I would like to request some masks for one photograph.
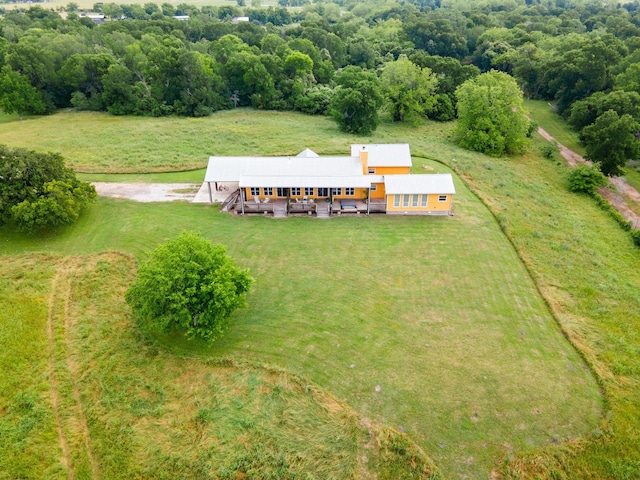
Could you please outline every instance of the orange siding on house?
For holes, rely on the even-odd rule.
[[[410,174],[410,167],[391,167],[379,166],[377,167],[369,167],[371,168],[375,168],[375,175],[396,174]]]
[[[366,175],[368,172],[368,153],[365,149],[365,151],[361,151],[359,156],[362,167],[363,175]]]
[[[338,195],[333,195],[334,200],[335,199],[362,199],[366,198],[367,194],[367,189],[363,188],[355,188],[354,191],[354,195],[346,195],[344,194],[345,188],[341,188],[342,194]]]
[[[376,198],[374,199],[384,198],[385,196],[385,187],[384,183],[376,183],[377,189],[375,190],[371,190],[370,193],[370,198]]]
[[[299,195],[295,195],[291,194],[291,189],[289,189],[290,193],[289,197],[292,199],[302,199],[304,198],[323,199],[331,197],[331,188],[328,188],[328,195],[324,196],[318,196],[318,188],[313,188],[313,195],[305,195],[305,188],[301,186]],[[343,193],[340,195],[333,195],[333,198],[338,199],[364,199],[367,195],[367,189],[363,188],[354,188],[354,195],[344,195],[345,188],[340,189]],[[266,198],[275,199],[282,199],[287,197],[279,197],[277,194],[277,188],[273,187],[272,191],[273,195],[265,195],[265,188],[260,186],[258,198],[262,200]],[[245,200],[253,200],[255,195],[251,195],[251,187],[244,187]],[[380,197],[380,198],[384,198],[384,194]]]
[[[443,195],[447,199],[444,201],[439,201],[440,194],[431,194],[427,195],[427,205],[422,207],[423,199],[423,195],[418,195],[417,206],[413,206],[414,200],[414,195],[410,194],[408,196],[408,205],[405,205],[405,195],[397,195],[400,199],[399,206],[394,206],[394,202],[396,195],[390,194],[387,198],[387,211],[392,212],[437,212],[439,213],[451,211],[452,199],[452,195]]]

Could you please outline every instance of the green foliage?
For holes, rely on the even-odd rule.
[[[341,130],[348,133],[357,134],[369,134],[377,128],[379,120],[378,115],[378,110],[382,106],[383,100],[379,81],[375,74],[365,71],[358,67],[350,66],[344,69],[336,78],[337,87],[332,98],[330,108],[331,114]]]
[[[631,234],[633,240],[635,245],[639,247],[640,247],[640,230],[633,230]]]
[[[445,94],[440,93],[435,96],[435,104],[431,110],[426,114],[430,119],[438,121],[449,121],[455,119],[455,115],[456,113],[454,103],[452,96]]]
[[[557,142],[553,141],[546,141],[539,149],[540,155],[547,159],[553,159],[557,156],[560,151],[560,149]]]
[[[19,73],[12,70],[9,65],[5,65],[0,72],[0,107],[6,113],[17,113],[22,120],[22,114],[26,112],[30,113],[41,114],[45,112],[45,108],[40,95],[36,88],[32,86],[27,78]]]
[[[393,121],[406,121],[413,124],[417,123],[421,116],[432,110],[436,102],[435,93],[438,81],[434,74],[427,68],[421,68],[410,61],[404,54],[394,62],[390,62],[385,65],[381,75],[381,82],[388,101],[391,114]]]
[[[580,164],[569,173],[568,180],[569,190],[576,193],[584,193],[590,195],[594,195],[599,187],[607,185],[607,179],[597,167],[591,167],[585,164]],[[551,143],[547,143],[547,145],[552,145]]]
[[[329,108],[333,94],[333,90],[327,86],[317,85],[309,88],[303,91],[302,94],[295,98],[294,101],[295,108],[304,113],[317,115],[326,113]]]
[[[523,103],[522,93],[514,79],[503,72],[492,71],[469,80],[460,86],[456,91],[458,115],[458,126],[456,132],[457,142],[464,148],[484,153],[493,156],[500,156],[504,154],[515,154],[524,152],[529,144],[527,135],[530,125]]]
[[[0,145],[0,224],[13,221],[19,230],[31,232],[72,224],[77,220],[81,213],[96,197],[95,189],[89,184],[77,179],[73,170],[65,167],[63,159],[60,155],[19,149],[11,149]]]
[[[235,309],[245,305],[245,294],[253,281],[246,270],[241,270],[234,266],[232,259],[225,254],[226,250],[222,245],[215,246],[197,234],[184,232],[174,240],[168,241],[152,252],[147,260],[140,266],[137,279],[126,294],[126,299],[138,319],[153,330],[162,332],[183,331],[189,339],[200,339],[212,342],[221,336],[228,327],[228,318]]]
[[[579,131],[585,127],[594,123],[598,117],[602,115],[609,110],[613,110],[620,116],[627,114],[635,118],[640,118],[640,94],[637,92],[614,91],[609,93],[597,92],[585,99],[574,103],[570,110],[570,114],[567,120],[569,124]]]
[[[25,200],[11,208],[11,214],[19,230],[23,231],[32,232],[69,225],[75,223],[84,209],[96,198],[95,188],[86,182],[53,180],[43,185],[41,194],[33,201]]]
[[[627,160],[636,159],[640,156],[640,143],[636,137],[636,133],[640,130],[640,124],[631,115],[625,114],[620,116],[613,110],[609,110],[597,118],[594,124],[588,126],[583,129],[581,136],[586,146],[586,157],[593,162],[598,163],[602,172],[606,175],[618,175],[622,173],[621,168],[626,164]]]

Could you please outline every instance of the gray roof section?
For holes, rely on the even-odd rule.
[[[371,178],[362,175],[356,176],[342,176],[338,177],[332,176],[258,176],[252,175],[250,176],[242,176],[239,181],[239,187],[273,187],[277,188],[308,187],[341,188],[342,187],[367,188],[371,188]]]
[[[453,182],[452,174],[417,174],[415,175],[385,175],[385,185],[386,193],[391,194],[455,194],[455,188]]]
[[[411,167],[412,163],[409,145],[405,144],[351,144],[351,155],[355,157],[359,157],[359,153],[365,148],[368,153],[368,166],[373,167]]]
[[[350,157],[319,157],[315,158],[281,157],[210,157],[204,181],[209,182],[237,182],[243,175],[260,176],[273,176],[330,177],[334,176],[343,177],[362,175],[362,167],[358,158]]]

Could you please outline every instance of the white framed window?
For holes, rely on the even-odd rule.
[[[438,202],[446,202],[448,197],[446,196],[448,195],[439,195],[438,198]]]
[[[280,197],[287,197],[288,195],[288,188],[277,188],[277,196]]]
[[[405,194],[403,196],[403,205],[404,207],[408,207],[409,206],[410,196],[411,195]]]
[[[273,196],[273,188],[271,187],[264,187],[263,189],[265,197],[266,196]]]
[[[317,196],[320,197],[327,197],[328,195],[328,188],[318,188],[318,191]]]
[[[415,194],[413,194],[412,197],[412,207],[418,207],[418,205],[419,195]]]
[[[250,190],[250,195],[253,196],[259,196],[260,194],[260,188],[258,187],[251,187]]]
[[[422,207],[426,207],[428,202],[428,196],[427,194],[423,194],[421,197],[421,205]]]
[[[299,187],[294,187],[292,188],[291,189],[291,196],[300,196],[301,192],[301,188]]]
[[[309,196],[313,196],[314,194],[314,188],[312,187],[305,187],[304,190],[304,195]]]
[[[370,188],[370,191],[376,191],[377,189],[377,184],[372,184]]]
[[[398,194],[394,195],[394,199],[393,203],[394,207],[399,207],[400,205],[400,195],[396,195]]]
[[[342,188],[332,188],[332,195],[337,196],[343,195],[342,194]]]
[[[345,190],[345,196],[354,196],[355,194],[355,188],[351,187],[346,187]]]
[[[376,171],[375,167],[368,167],[368,173],[371,174],[375,174],[376,172]]]

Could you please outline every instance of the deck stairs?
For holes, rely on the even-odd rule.
[[[329,207],[330,209],[330,204],[327,202],[322,202],[317,204],[316,205],[316,214],[317,218],[330,218]]]
[[[286,204],[278,205],[280,204],[276,204],[275,203],[273,212],[274,214],[274,218],[286,218],[287,216],[287,211]]]
[[[224,201],[221,206],[221,211],[224,212],[229,212],[230,209],[234,206],[237,201],[240,194],[240,193],[239,189],[237,189],[228,196]]]

